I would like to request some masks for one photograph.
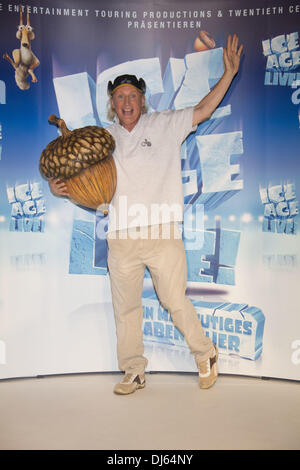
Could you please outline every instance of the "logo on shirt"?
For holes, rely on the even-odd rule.
[[[146,146],[150,147],[152,145],[150,141],[149,141],[145,138],[143,142],[142,141],[141,146],[146,147]]]

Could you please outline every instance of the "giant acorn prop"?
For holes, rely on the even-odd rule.
[[[95,209],[102,205],[102,210],[107,214],[107,207],[111,200],[115,191],[116,185],[116,167],[112,156],[115,146],[114,139],[108,131],[103,128],[96,126],[88,126],[70,131],[63,120],[52,114],[49,118],[49,124],[55,124],[60,130],[62,135],[49,143],[42,153],[40,158],[39,167],[40,171],[45,178],[59,178],[65,182],[72,201],[82,206]]]

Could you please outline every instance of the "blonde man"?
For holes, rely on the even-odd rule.
[[[180,146],[195,126],[209,118],[222,100],[238,70],[243,46],[238,47],[238,37],[229,35],[224,53],[224,73],[212,91],[195,106],[176,111],[170,110],[145,114],[145,81],[133,75],[123,75],[108,83],[110,113],[115,113],[115,122],[107,128],[117,141],[114,156],[117,169],[117,188],[111,206],[107,238],[108,246],[108,262],[117,336],[117,355],[120,369],[125,372],[123,379],[113,388],[116,394],[128,394],[145,387],[145,370],[148,362],[144,355],[142,324],[143,319],[142,294],[145,266],[149,269],[158,298],[171,315],[174,324],[183,334],[198,367],[200,389],[210,388],[216,381],[218,373],[217,366],[218,351],[216,347],[204,333],[192,303],[186,296],[187,271],[184,245],[179,233],[178,224],[183,220],[183,197],[181,173]],[[169,211],[167,217],[162,220],[152,218],[151,209],[161,205],[179,209]],[[54,194],[68,196],[65,185],[60,180],[50,180],[50,186]],[[136,217],[138,209],[142,209],[140,217]],[[126,212],[123,203],[126,199]]]

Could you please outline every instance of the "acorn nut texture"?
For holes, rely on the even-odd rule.
[[[115,143],[114,139],[106,129],[96,126],[88,126],[70,131],[63,120],[52,114],[49,118],[49,124],[55,124],[60,130],[62,135],[49,143],[42,153],[40,158],[39,167],[41,174],[46,178],[61,178],[66,184],[72,200],[76,203],[91,208],[96,209],[101,204],[107,204],[112,200],[116,185],[116,170],[112,154],[115,147]]]
[[[78,174],[84,169],[108,157],[113,153],[115,146],[114,140],[110,133],[103,128],[96,126],[88,126],[70,131],[63,120],[51,115],[48,122],[55,124],[60,128],[62,135],[48,144],[41,154],[40,163],[40,172],[47,178],[60,178],[65,179]]]

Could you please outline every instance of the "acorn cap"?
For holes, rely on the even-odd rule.
[[[88,126],[70,131],[67,127],[63,119],[58,118],[54,115],[49,116],[49,124],[55,124],[60,130],[62,135],[49,143],[42,153],[40,158],[39,167],[40,171],[45,178],[56,178],[67,179],[78,174],[85,169],[111,156],[115,148],[115,142],[113,137],[106,129],[96,126]]]

